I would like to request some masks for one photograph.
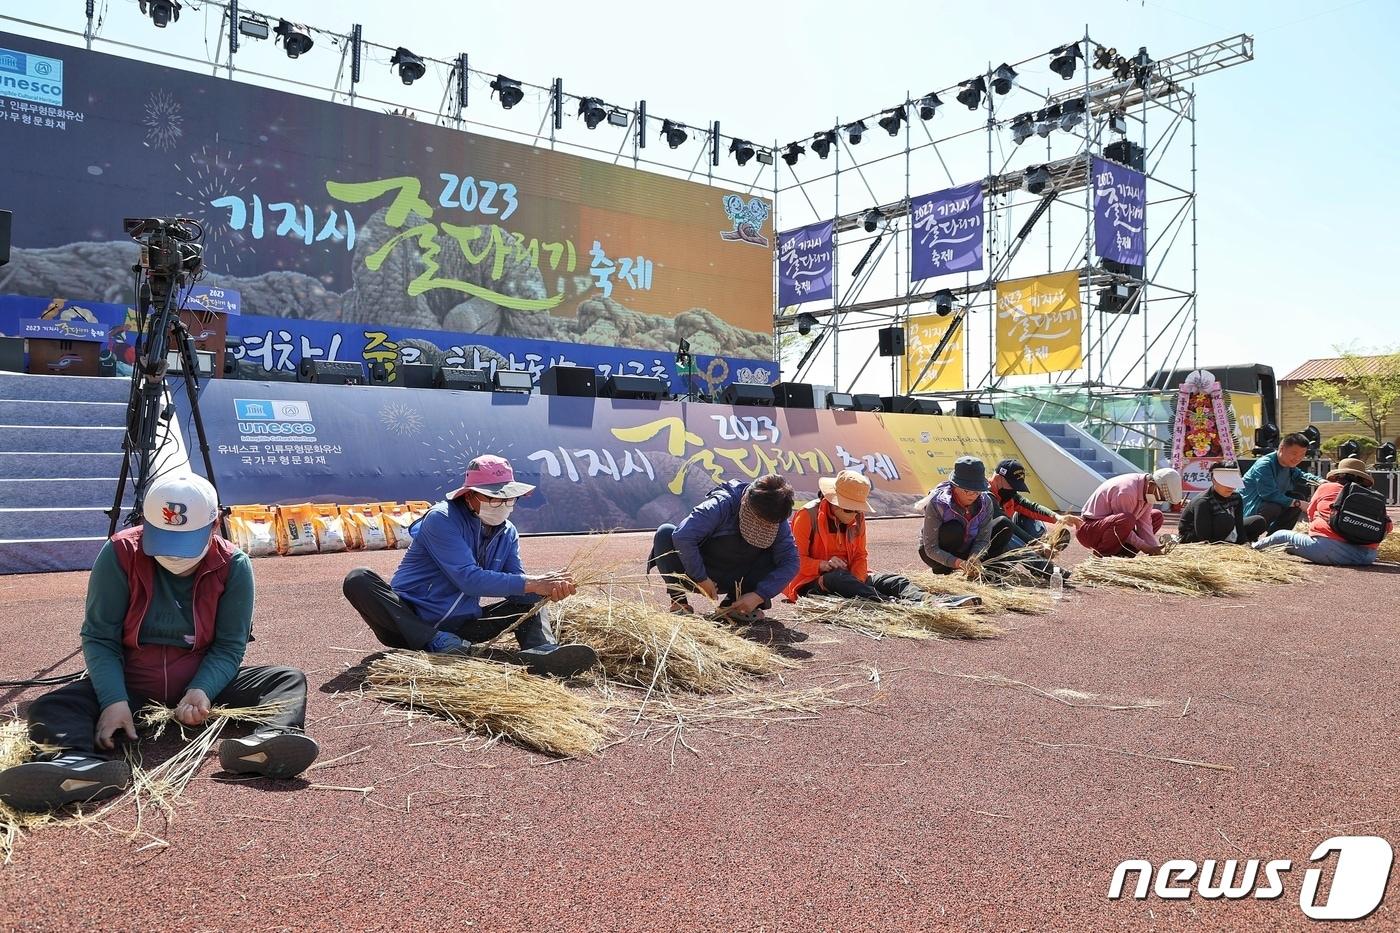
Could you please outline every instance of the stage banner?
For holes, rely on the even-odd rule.
[[[899,414],[882,414],[881,419],[909,460],[921,486],[927,491],[950,478],[955,461],[961,456],[974,456],[982,460],[990,474],[1002,459],[1016,458],[1027,466],[1028,495],[1032,500],[1049,506],[1056,500],[1029,467],[1029,462],[1000,420],[991,419]]]
[[[1095,202],[1094,231],[1097,255],[1104,259],[1141,267],[1145,262],[1145,174],[1110,161],[1094,158],[1093,163]]]
[[[6,292],[105,302],[125,300],[139,247],[123,234],[123,217],[191,217],[204,226],[206,287],[238,293],[241,315],[658,350],[688,339],[694,353],[732,358],[771,359],[774,286],[771,203],[761,197],[442,126],[376,107],[351,107],[231,80],[0,32],[0,76],[28,64],[47,69],[44,81],[0,80],[0,159],[6,183],[2,207],[14,211],[13,254],[4,276]]]
[[[833,247],[834,220],[778,234],[779,307],[788,307],[805,302],[832,298]]]
[[[911,202],[912,228],[911,280],[915,282],[946,274],[983,269],[983,193],[981,181],[913,198]]]
[[[938,360],[929,366],[930,358],[955,320],[952,315],[944,316],[931,314],[910,318],[906,323],[906,354],[903,359],[903,393],[910,394],[943,390],[962,390],[965,386],[964,361],[965,329],[959,326]]]
[[[996,286],[997,310],[996,332],[997,370],[998,375],[1030,375],[1073,370],[1082,365],[1081,327],[1082,317],[1078,270],[1000,282]]]

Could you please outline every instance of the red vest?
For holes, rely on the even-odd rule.
[[[138,648],[140,630],[152,598],[156,561],[141,550],[142,526],[137,526],[118,532],[111,539],[114,555],[128,582],[129,600],[123,628],[123,644],[128,653]],[[196,570],[193,590],[194,640],[191,650],[201,657],[213,640],[219,599],[224,591],[232,559],[237,550],[233,544],[216,534],[211,537],[210,547]]]

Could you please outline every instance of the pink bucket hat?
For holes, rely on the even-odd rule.
[[[472,460],[468,466],[463,485],[447,495],[447,499],[455,499],[472,490],[494,498],[512,499],[523,496],[533,491],[536,487],[532,485],[515,481],[512,467],[506,459],[492,455],[483,455]]]

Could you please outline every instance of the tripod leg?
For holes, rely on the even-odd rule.
[[[205,429],[199,405],[197,371],[197,357],[193,339],[185,328],[180,328],[185,390],[189,401],[207,479],[214,488],[217,500],[218,490]],[[220,500],[219,519],[219,530],[222,537],[229,538],[224,510]]]

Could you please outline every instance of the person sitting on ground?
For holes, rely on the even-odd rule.
[[[1342,566],[1369,566],[1377,560],[1379,543],[1393,529],[1393,523],[1386,514],[1384,497],[1373,491],[1374,480],[1366,470],[1364,462],[1356,458],[1345,458],[1330,472],[1311,498],[1307,511],[1309,526],[1306,533],[1281,528],[1253,544],[1257,550],[1281,546],[1286,553],[1296,555],[1316,564]],[[1334,519],[1338,512],[1354,513],[1357,504],[1363,517],[1359,529],[1356,523],[1342,522],[1340,532]],[[1344,497],[1370,500],[1345,507]],[[1361,528],[1371,533],[1356,534]]]
[[[1301,469],[1299,465],[1306,458],[1309,447],[1308,437],[1300,433],[1290,433],[1283,438],[1279,449],[1258,459],[1244,475],[1241,492],[1246,516],[1262,515],[1267,523],[1267,531],[1292,530],[1301,519],[1308,506],[1308,486],[1322,484],[1322,479]]]
[[[1047,578],[1055,571],[1051,562],[1026,554],[1011,556],[1007,553],[1017,548],[1013,524],[989,490],[984,463],[978,458],[968,456],[956,459],[950,479],[935,488],[915,506],[925,516],[920,535],[919,557],[936,573],[947,574],[956,570],[969,571],[969,562],[975,558],[989,576],[995,578],[1003,576],[1015,565],[1020,565],[1038,577]]]
[[[905,577],[892,574],[873,574],[869,572],[866,526],[866,515],[874,510],[869,503],[871,484],[868,478],[857,472],[846,469],[835,476],[819,479],[818,486],[821,495],[794,513],[791,524],[799,560],[799,569],[784,591],[786,598],[792,602],[802,595],[827,595],[880,601],[889,600],[923,601],[923,592]]]
[[[214,703],[230,707],[274,705],[278,711],[246,737],[224,739],[218,752],[224,770],[287,779],[304,771],[318,756],[318,744],[303,733],[307,682],[302,671],[289,667],[240,667],[250,635],[254,600],[253,576],[248,556],[213,530],[220,513],[215,489],[205,478],[183,470],[155,479],[145,491],[142,510],[144,524],[120,531],[103,545],[89,577],[81,642],[88,675],[36,699],[26,713],[33,742],[57,750],[0,772],[0,800],[17,809],[35,811],[108,798],[129,785],[130,767],[114,753],[117,739],[136,740],[133,712],[149,701],[174,706],[174,719],[188,727],[204,725]]]
[[[1101,483],[1086,502],[1082,511],[1084,520],[1077,531],[1078,542],[1100,557],[1133,557],[1140,553],[1156,555],[1162,552],[1162,543],[1158,537],[1164,522],[1164,515],[1154,507],[1159,501],[1175,505],[1183,500],[1183,480],[1176,469],[1162,468],[1150,474],[1132,473],[1110,478]]]
[[[496,650],[490,655],[525,667],[533,673],[570,677],[591,668],[597,659],[593,648],[580,644],[559,645],[554,641],[540,600],[557,601],[576,593],[576,585],[565,571],[528,576],[523,569],[518,532],[509,519],[517,499],[533,491],[535,487],[515,480],[510,462],[496,455],[481,455],[470,461],[463,483],[410,527],[413,541],[389,583],[368,568],[352,569],[343,582],[343,593],[382,644],[394,648],[472,656],[475,644],[491,640],[513,626],[519,651]],[[502,600],[484,608],[479,601],[484,597]]]
[[[736,479],[714,489],[679,525],[664,524],[657,528],[647,569],[658,569],[666,583],[673,613],[691,614],[687,592],[700,592],[720,603],[718,616],[747,625],[764,620],[763,613],[799,570],[799,558],[788,521],[794,505],[794,489],[778,474],[768,474],[750,483]]]
[[[1181,543],[1224,543],[1245,544],[1252,543],[1264,533],[1267,521],[1261,514],[1245,517],[1243,500],[1238,491],[1243,481],[1237,465],[1220,461],[1210,468],[1211,488],[1190,500],[1180,517],[1178,532]]]
[[[998,464],[990,483],[990,489],[1013,526],[1014,547],[1030,547],[1041,543],[1048,530],[1047,526],[1063,522],[1073,529],[1083,523],[1079,516],[1058,513],[1027,498],[1024,494],[1029,491],[1024,464],[1015,459],[1004,459]],[[1055,550],[1067,543],[1067,539],[1062,542],[1042,542]]]

